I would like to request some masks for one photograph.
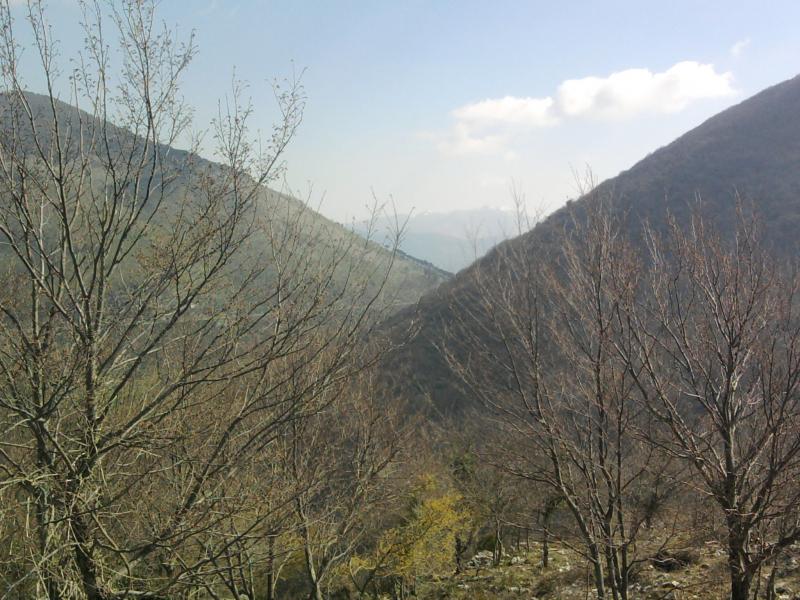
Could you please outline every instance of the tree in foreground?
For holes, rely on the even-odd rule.
[[[390,262],[367,278],[363,269],[371,248],[343,235],[333,239],[295,202],[264,190],[280,172],[281,156],[301,120],[305,97],[297,82],[275,92],[281,116],[270,137],[262,142],[248,136],[250,109],[237,86],[210,131],[222,164],[211,164],[171,146],[187,137],[189,110],[180,97],[180,79],[196,51],[191,38],[184,45],[159,25],[152,1],[128,0],[120,4],[82,3],[85,46],[68,78],[61,71],[62,61],[42,4],[32,0],[27,9],[32,43],[24,57],[36,56],[46,95],[29,94],[22,79],[16,21],[7,2],[0,12],[0,60],[3,82],[0,148],[0,253],[5,284],[0,292],[0,486],[2,533],[13,545],[1,570],[8,596],[60,599],[173,598],[201,591],[212,597],[241,579],[229,576],[255,539],[268,543],[275,522],[294,512],[273,465],[275,442],[290,425],[312,417],[327,386],[339,385],[373,359],[360,338],[374,322],[370,310],[381,294]],[[68,89],[70,106],[57,99],[61,89]]]
[[[630,242],[600,197],[558,237],[559,248],[500,247],[489,268],[478,266],[473,273],[477,294],[462,299],[447,351],[451,365],[470,391],[488,407],[499,434],[485,456],[498,468],[545,486],[572,515],[576,531],[562,542],[574,544],[592,566],[598,597],[626,598],[635,564],[653,554],[642,554],[643,541],[653,548],[666,543],[668,531],[650,531],[669,495],[701,493],[714,501],[724,519],[731,600],[747,600],[758,590],[763,570],[800,539],[800,328],[797,267],[774,258],[758,239],[756,221],[738,209],[738,228],[724,236],[697,214],[685,225],[672,219],[662,235],[646,227],[642,239]]]
[[[624,328],[621,301],[636,293],[641,265],[634,251],[621,234],[620,225],[603,204],[609,200],[598,196],[593,210],[575,218],[559,237],[560,249],[509,244],[497,248],[493,256],[473,269],[476,295],[462,297],[454,311],[461,316],[450,332],[445,350],[451,366],[471,394],[490,410],[488,421],[498,429],[485,453],[488,461],[503,471],[538,485],[552,502],[560,501],[572,517],[575,535],[560,538],[585,557],[591,567],[598,598],[627,598],[632,572],[643,557],[636,549],[646,517],[635,494],[663,468],[659,456],[639,440],[637,432],[646,427],[627,365],[618,355],[616,345]]]
[[[628,309],[630,345],[620,349],[636,382],[641,404],[661,426],[650,429],[648,442],[666,455],[687,463],[696,473],[692,483],[711,497],[722,512],[726,527],[731,600],[747,600],[763,566],[771,564],[788,546],[800,541],[800,321],[796,267],[774,259],[759,240],[756,220],[740,211],[736,230],[724,238],[698,214],[685,229],[673,221],[666,237],[650,236],[652,268],[645,284],[650,291]]]
[[[388,404],[376,402],[377,394],[368,378],[361,378],[358,392],[351,385],[344,389],[330,389],[318,399],[324,404],[313,417],[292,423],[285,438],[285,460],[288,483],[297,489],[293,502],[293,517],[299,537],[305,575],[314,600],[322,600],[334,576],[353,555],[371,542],[385,513],[391,508],[396,490],[390,478],[399,461],[404,439],[398,416]],[[338,403],[336,394],[347,394]]]

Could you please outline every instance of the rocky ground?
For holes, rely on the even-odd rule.
[[[473,559],[464,573],[447,580],[420,585],[417,590],[418,598],[479,600],[486,599],[591,599],[596,597],[585,561],[573,551],[564,547],[554,547],[550,553],[550,566],[546,569],[542,569],[539,551],[524,552],[504,558],[500,566],[492,567],[491,553],[481,552]],[[718,544],[706,543],[702,547],[690,550],[663,551],[654,557],[640,564],[633,580],[631,598],[646,600],[718,600],[726,598],[727,578],[724,552]],[[775,580],[776,597],[780,600],[800,600],[800,547],[796,547],[779,563]],[[766,584],[767,571],[762,584],[762,594]]]

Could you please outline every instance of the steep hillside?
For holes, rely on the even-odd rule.
[[[249,242],[253,247],[269,248],[271,244],[291,243],[303,248],[309,257],[323,257],[351,247],[358,256],[358,277],[375,277],[376,285],[380,284],[381,275],[390,261],[394,262],[385,286],[385,298],[398,308],[413,304],[425,293],[448,279],[448,273],[399,252],[394,255],[380,244],[364,240],[346,228],[324,217],[293,197],[264,187],[256,203],[256,218],[267,224]],[[20,111],[10,96],[0,95],[0,132],[31,130],[26,123],[22,128],[13,124],[12,119],[32,119],[38,141],[48,153],[55,139],[53,110],[57,117],[62,150],[68,157],[79,158],[81,140],[89,140],[100,128],[98,120],[86,112],[57,100],[52,107],[49,97],[27,92],[27,107]],[[224,169],[221,165],[177,148],[159,145],[159,153],[166,166],[159,172],[171,174],[172,179],[166,189],[164,201],[168,212],[197,192],[197,182],[205,176],[219,177]],[[133,155],[130,149],[142,146],[142,139],[126,128],[107,125],[112,143]],[[90,167],[91,176],[86,179],[102,183],[104,176],[100,157]],[[21,139],[22,151],[34,157],[37,153],[32,134],[29,139]],[[352,276],[347,265],[341,264],[341,278]],[[154,232],[159,228],[169,228],[169,223],[159,222],[151,226]]]
[[[394,327],[405,332],[413,321],[419,328],[418,336],[394,357],[390,384],[399,392],[419,404],[430,401],[435,410],[446,413],[460,410],[463,398],[438,349],[448,326],[454,319],[453,305],[461,304],[474,290],[471,280],[477,265],[490,272],[500,253],[509,249],[526,251],[532,260],[543,260],[542,248],[558,251],[558,234],[573,216],[580,216],[596,197],[613,197],[613,209],[623,218],[634,238],[645,220],[657,229],[664,227],[668,213],[680,220],[686,220],[693,205],[700,201],[704,214],[711,216],[723,231],[733,221],[737,196],[754,207],[765,229],[765,237],[777,251],[789,255],[796,253],[800,220],[800,80],[800,76],[770,88],[713,117],[668,145],[654,152],[628,170],[600,184],[595,194],[577,199],[550,216],[527,233],[502,244],[470,268],[422,299],[416,311],[410,309],[397,314]]]

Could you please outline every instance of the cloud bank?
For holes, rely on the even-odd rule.
[[[566,80],[559,85],[554,95],[545,97],[507,97],[488,99],[460,107],[450,112],[455,122],[450,132],[437,140],[437,146],[443,153],[456,155],[463,154],[508,152],[506,147],[512,137],[522,132],[544,127],[551,127],[570,119],[623,120],[646,114],[665,114],[679,112],[695,101],[728,96],[735,92],[732,86],[733,75],[729,72],[718,73],[712,65],[685,60],[662,72],[654,73],[647,69],[629,69],[613,73],[605,77],[590,77]]]

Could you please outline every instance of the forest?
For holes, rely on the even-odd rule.
[[[198,48],[161,24],[157,1],[82,2],[84,45],[78,60],[63,56],[45,5],[32,1],[20,20],[6,2],[0,10],[0,273],[0,598],[14,600],[445,598],[729,598],[735,600],[793,598],[800,593],[800,267],[784,217],[727,188],[710,199],[652,203],[638,180],[624,189],[583,176],[578,199],[546,219],[528,218],[519,202],[519,237],[502,243],[455,277],[400,252],[404,224],[399,219],[388,241],[368,227],[360,234],[326,219],[280,188],[285,151],[301,126],[307,100],[301,77],[274,83],[277,117],[272,131],[258,133],[250,125],[254,111],[245,83],[234,80],[204,138],[191,132],[192,107],[180,84]]]

